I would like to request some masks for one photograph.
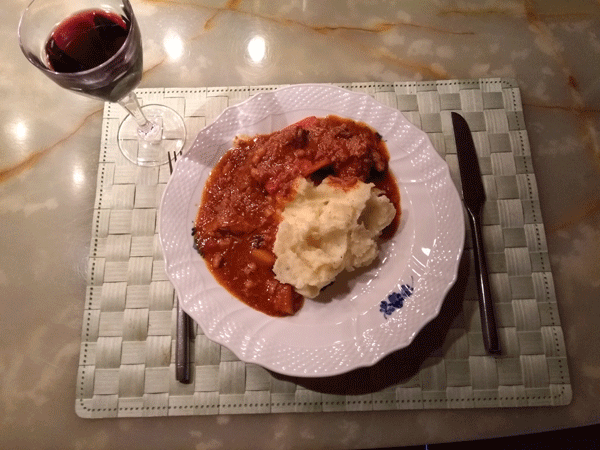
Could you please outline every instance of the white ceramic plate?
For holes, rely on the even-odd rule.
[[[255,96],[224,111],[215,121],[200,132],[190,149],[178,163],[164,193],[160,211],[160,239],[163,249],[167,274],[174,286],[183,308],[201,327],[207,337],[230,349],[240,360],[257,364],[281,374],[308,377],[332,376],[375,363],[386,355],[409,345],[419,331],[438,314],[446,294],[455,281],[464,241],[464,222],[461,201],[449,174],[449,168],[432,146],[426,134],[410,123],[401,113],[374,100],[371,96],[328,85],[295,85]],[[379,260],[367,268],[343,277],[314,300],[306,300],[303,307],[295,316],[283,318],[270,317],[249,307],[229,294],[211,275],[204,261],[194,249],[191,231],[206,180],[214,164],[231,146],[235,135],[252,135],[276,131],[307,116],[323,116],[333,114],[365,122],[378,131],[386,142],[391,156],[390,167],[398,182],[401,194],[402,220],[396,235],[382,245]]]

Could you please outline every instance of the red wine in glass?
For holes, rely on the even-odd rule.
[[[145,105],[141,108],[133,90],[142,79],[143,56],[140,30],[129,0],[79,0],[75,2],[60,0],[32,0],[22,16],[19,25],[19,38],[21,49],[29,61],[60,86],[79,93],[119,104],[130,113],[120,125],[117,135],[117,141],[122,154],[131,161],[141,166],[153,166],[167,163],[167,152],[181,150],[185,142],[186,131],[183,119],[172,109],[164,105]]]
[[[87,70],[96,67],[111,58],[121,47],[125,41],[130,28],[129,21],[115,13],[101,10],[88,10],[76,14],[60,23],[52,33],[45,47],[49,65],[53,70],[61,72],[77,72]]]
[[[52,32],[45,46],[45,50],[48,67],[55,72],[80,74],[80,78],[75,79],[70,77],[61,84],[67,88],[110,101],[117,101],[136,86],[141,81],[143,61],[138,27],[134,27],[132,39],[126,40],[132,28],[131,21],[113,12],[95,9],[80,12],[62,21]],[[88,80],[82,86],[82,79],[86,78],[84,72],[97,68],[103,64],[107,66],[101,70],[107,75],[94,81]]]

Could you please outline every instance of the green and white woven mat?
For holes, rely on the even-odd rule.
[[[449,165],[456,184],[460,183],[453,132],[442,128],[441,111],[459,111],[468,119],[478,151],[488,199],[484,215],[484,234],[503,355],[497,358],[486,355],[483,346],[469,237],[457,283],[447,297],[441,314],[420,333],[413,344],[371,367],[327,379],[296,379],[273,374],[256,365],[242,363],[229,350],[208,340],[197,326],[193,350],[193,384],[185,385],[175,381],[174,350],[176,319],[173,288],[166,276],[157,231],[157,208],[169,176],[168,166],[141,169],[124,159],[117,148],[116,135],[123,113],[120,107],[109,104],[105,107],[83,322],[81,350],[76,390],[76,413],[85,418],[152,416],[423,409],[552,406],[568,404],[572,397],[563,334],[560,323],[521,100],[517,83],[510,79],[338,84],[345,88],[370,94],[376,99],[403,112],[412,123],[427,132],[435,148]],[[142,102],[168,104],[184,116],[191,143],[198,132],[226,108],[260,91],[275,90],[278,86],[177,89],[147,89],[138,91]]]

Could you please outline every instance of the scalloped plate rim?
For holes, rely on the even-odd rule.
[[[231,339],[225,339],[223,334],[211,334],[208,338],[228,348],[242,361],[258,364],[270,370],[286,375],[309,377],[329,376],[341,374],[358,368],[371,366],[388,355],[409,345],[420,331],[440,313],[445,297],[456,281],[458,274],[458,268],[464,246],[464,222],[462,218],[462,206],[455,187],[451,182],[447,188],[451,196],[454,195],[461,210],[454,212],[460,214],[462,229],[462,239],[455,243],[454,254],[454,268],[450,275],[442,275],[444,287],[436,292],[440,298],[433,309],[428,310],[410,336],[403,341],[371,355],[336,368],[311,372],[293,367],[283,367],[276,361],[262,359],[256,351],[248,353],[240,349]],[[347,96],[364,98],[367,103],[374,104],[393,115],[404,126],[411,127],[416,134],[421,135],[427,149],[436,161],[439,171],[438,176],[451,181],[447,164],[435,151],[427,134],[410,123],[399,110],[390,107],[379,102],[367,93],[351,91],[333,84],[304,84],[285,86],[275,90],[258,92],[247,99],[222,111],[213,121],[199,132],[191,147],[181,160],[185,160],[194,149],[203,134],[209,134],[218,127],[223,117],[235,110],[243,109],[253,102],[260,101],[261,97],[274,97],[290,90],[297,91],[328,88]],[[165,270],[178,295],[182,299],[182,285],[179,278],[173,274],[174,269],[186,266],[186,262],[174,262],[168,251],[164,251]],[[159,240],[164,249],[165,239],[162,230],[165,219],[162,213],[171,186],[178,175],[178,169],[182,163],[178,163],[173,175],[169,179],[161,200],[159,223]],[[197,317],[196,311],[188,304],[182,301],[182,308],[198,322],[204,331],[206,323],[201,316]],[[328,346],[323,349],[312,348],[313,351],[331,351],[332,347]],[[314,110],[331,110],[331,107],[315,106]],[[254,123],[265,120],[264,116]],[[267,320],[280,320],[276,318],[268,318]],[[227,320],[225,315],[220,320]]]

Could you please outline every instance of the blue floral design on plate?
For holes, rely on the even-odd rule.
[[[414,291],[414,287],[408,284],[403,284],[401,288],[400,292],[393,292],[388,295],[388,299],[381,302],[380,305],[380,312],[382,312],[385,319],[387,319],[392,313],[398,309],[402,308],[404,301],[412,295]]]

